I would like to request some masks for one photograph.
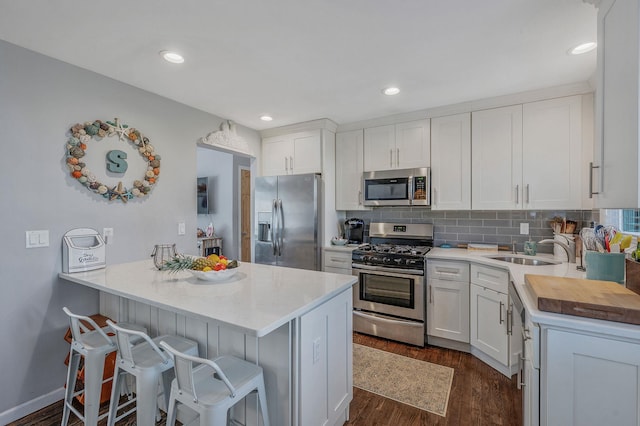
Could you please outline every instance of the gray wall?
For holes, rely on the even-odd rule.
[[[434,244],[438,246],[443,243],[448,243],[454,246],[464,243],[480,243],[510,245],[515,240],[517,251],[523,251],[524,242],[530,238],[525,235],[520,235],[520,223],[529,223],[531,239],[537,241],[547,238],[553,238],[553,233],[548,222],[555,217],[564,217],[570,220],[578,221],[578,227],[588,226],[592,220],[598,222],[599,215],[597,211],[585,210],[537,211],[510,210],[492,211],[433,211],[425,208],[413,207],[387,207],[377,208],[370,211],[346,211],[346,218],[354,217],[361,218],[365,221],[365,232],[368,237],[369,226],[370,222],[430,223],[434,225]],[[553,245],[538,245],[538,252],[553,253]]]
[[[58,279],[57,275],[61,270],[61,243],[64,232],[77,227],[114,228],[114,243],[107,246],[107,264],[148,259],[154,244],[176,242],[179,252],[194,253],[196,245],[196,140],[218,128],[222,119],[99,75],[0,41],[0,172],[2,179],[0,281],[2,288],[0,307],[3,317],[0,333],[2,367],[0,371],[0,424],[5,424],[16,411],[14,407],[59,391],[65,382],[64,360],[69,348],[63,337],[69,323],[62,311],[63,305],[78,313],[91,314],[98,312],[98,295],[96,291]],[[65,164],[65,144],[69,127],[76,123],[95,119],[110,120],[115,117],[142,131],[151,141],[162,158],[160,179],[150,196],[127,203],[107,201],[84,188],[68,174]],[[50,230],[50,247],[25,249],[26,230]],[[239,128],[238,133],[253,145],[259,146],[260,137],[254,130]],[[180,220],[186,223],[187,235],[177,236],[177,224]],[[126,186],[139,177],[128,172],[122,180]],[[100,177],[105,165],[91,164],[93,170]]]

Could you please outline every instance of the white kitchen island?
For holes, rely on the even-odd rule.
[[[352,395],[352,287],[356,278],[346,275],[246,263],[241,263],[236,274],[226,282],[213,282],[198,280],[187,271],[172,273],[157,270],[151,260],[109,266],[105,269],[71,274],[61,274],[59,278],[100,290],[100,313],[119,321],[135,322],[146,326],[152,336],[163,334],[178,334],[198,341],[201,356],[211,358],[221,354],[231,354],[258,363],[264,370],[270,419],[272,425],[334,425],[346,422]],[[251,396],[233,408],[232,417],[245,425],[261,425],[256,396]]]

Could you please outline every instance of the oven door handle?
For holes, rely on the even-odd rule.
[[[410,320],[394,319],[390,319],[385,316],[377,315],[373,313],[365,313],[354,310],[352,315],[358,316],[364,318],[368,318],[375,317],[377,320],[391,324],[402,324],[411,323],[413,324],[417,322]]]

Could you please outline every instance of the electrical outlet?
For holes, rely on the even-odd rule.
[[[103,228],[103,238],[105,242],[105,244],[111,244],[113,243],[114,235],[114,229],[112,228]]]
[[[520,234],[523,235],[528,235],[529,233],[529,223],[520,223]]]
[[[185,222],[179,222],[178,225],[178,235],[185,235],[186,231],[185,224]]]

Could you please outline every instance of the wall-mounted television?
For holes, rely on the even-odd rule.
[[[197,180],[197,214],[209,214],[213,213],[213,207],[212,203],[213,199],[212,194],[214,179],[211,177],[198,177]]]

